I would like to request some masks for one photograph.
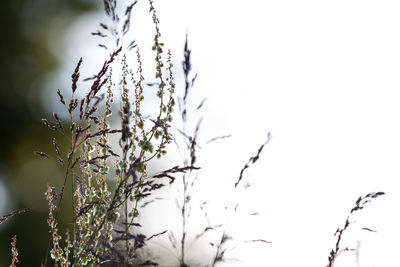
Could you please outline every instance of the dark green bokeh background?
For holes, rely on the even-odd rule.
[[[8,266],[11,262],[11,255],[10,244],[12,236],[17,235],[17,244],[20,262],[17,266],[39,266],[45,256],[48,240],[47,212],[43,207],[45,203],[44,192],[47,180],[54,184],[59,183],[60,170],[52,160],[43,160],[34,155],[33,150],[52,151],[52,139],[54,133],[42,125],[40,118],[46,116],[40,95],[43,88],[43,76],[58,67],[60,63],[50,51],[49,42],[49,31],[59,17],[67,18],[57,31],[62,35],[68,28],[68,23],[73,22],[77,16],[101,7],[101,1],[87,0],[6,0],[1,2],[0,17],[2,28],[0,47],[0,112],[1,116],[0,139],[0,179],[6,186],[8,194],[12,198],[13,206],[7,211],[28,207],[33,211],[15,216],[0,226],[0,266]],[[71,77],[65,77],[67,85]]]

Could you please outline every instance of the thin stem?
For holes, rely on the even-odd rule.
[[[181,257],[180,262],[181,266],[185,266],[185,248],[186,228],[186,204],[187,192],[187,188],[186,175],[183,175],[183,191],[184,189],[183,196],[183,202],[181,210],[182,222],[182,230],[181,249]]]

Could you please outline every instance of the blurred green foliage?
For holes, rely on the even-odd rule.
[[[2,35],[0,45],[0,110],[2,126],[0,128],[0,179],[7,185],[8,193],[14,203],[13,209],[28,207],[33,211],[18,215],[0,225],[0,266],[8,266],[11,261],[11,249],[10,244],[12,236],[17,235],[17,247],[19,251],[20,266],[39,266],[46,253],[48,238],[47,213],[43,205],[46,205],[44,195],[46,181],[50,181],[54,184],[60,183],[61,178],[57,177],[60,171],[51,160],[47,161],[40,160],[33,154],[32,150],[52,151],[52,136],[55,134],[41,124],[40,118],[45,116],[40,96],[43,85],[43,77],[49,72],[57,68],[60,63],[50,50],[49,43],[49,34],[57,19],[61,17],[69,19],[63,21],[73,22],[75,17],[99,8],[100,1],[88,0],[4,0],[0,9],[0,22],[2,26]],[[56,30],[62,33],[67,30],[68,24],[63,23],[61,28]]]

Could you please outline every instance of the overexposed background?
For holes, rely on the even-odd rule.
[[[158,12],[163,40],[173,53],[178,86],[183,87],[182,73],[180,69],[186,32],[188,32],[194,71],[199,74],[192,92],[193,108],[206,96],[207,100],[202,112],[203,122],[199,139],[205,142],[215,136],[231,134],[231,138],[213,143],[199,151],[202,179],[209,182],[200,187],[197,197],[221,202],[237,196],[228,193],[243,166],[265,140],[269,131],[272,138],[264,150],[259,161],[245,173],[245,181],[254,184],[239,197],[244,211],[234,219],[231,225],[232,234],[244,239],[264,238],[272,244],[245,244],[230,254],[244,261],[237,263],[225,263],[229,266],[325,266],[330,251],[334,245],[336,228],[341,227],[358,196],[382,190],[388,194],[371,203],[354,218],[357,222],[349,230],[343,244],[358,251],[344,253],[338,258],[337,266],[394,266],[400,263],[397,256],[400,218],[398,214],[400,163],[400,22],[398,1],[299,1],[173,0],[163,1],[159,0],[154,3]],[[80,56],[84,56],[84,66],[98,65],[107,57],[107,52],[95,46],[99,40],[90,35],[105,16],[100,12],[82,16],[72,25],[69,35],[48,40],[54,49],[64,47],[62,55],[66,64],[58,77],[62,80],[69,76]],[[142,47],[150,47],[153,33],[147,2],[142,0],[133,10],[131,37]],[[250,212],[259,211],[261,216],[249,219],[245,210]],[[60,82],[55,77],[48,83],[56,99],[52,84]],[[373,228],[376,232],[360,231],[361,227]],[[150,52],[143,51],[145,57],[154,58]],[[56,102],[48,108],[55,109]]]

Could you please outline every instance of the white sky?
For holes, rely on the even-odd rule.
[[[251,211],[257,210],[262,214],[258,220],[237,219],[236,235],[246,238],[263,238],[273,243],[268,245],[245,246],[234,253],[245,261],[236,266],[326,266],[328,255],[335,242],[334,232],[344,221],[358,196],[377,191],[384,191],[388,194],[376,200],[359,213],[357,221],[349,231],[346,245],[354,249],[359,242],[360,266],[394,266],[399,264],[398,254],[400,232],[397,228],[400,222],[398,214],[400,165],[400,15],[400,3],[396,1],[341,1],[283,0],[279,1],[193,0],[155,1],[165,44],[176,54],[175,65],[180,66],[185,33],[188,29],[190,46],[193,52],[193,66],[199,74],[193,93],[196,105],[205,96],[207,101],[202,114],[204,118],[201,135],[203,142],[217,135],[232,134],[232,138],[212,144],[200,153],[204,179],[221,179],[221,186],[236,179],[241,168],[265,140],[268,132],[272,133],[272,140],[265,148],[260,159],[246,174],[254,185],[244,197],[248,200],[241,203]],[[80,36],[69,35],[66,39],[71,47],[66,53],[67,57],[75,59],[66,67],[68,74],[82,54],[88,62],[102,61],[98,55],[102,49],[93,49],[93,41],[82,42],[82,35],[94,31],[99,19],[94,15],[85,17],[72,26],[81,29]],[[142,23],[142,16],[149,20],[146,1],[140,1],[133,16],[133,33],[151,38]],[[338,258],[337,266],[357,266],[354,253],[349,252]],[[205,197],[217,195],[220,199],[229,198],[226,187],[216,189],[207,187]],[[377,233],[358,231],[360,227],[373,228]],[[177,77],[177,81],[182,83],[182,77]]]

